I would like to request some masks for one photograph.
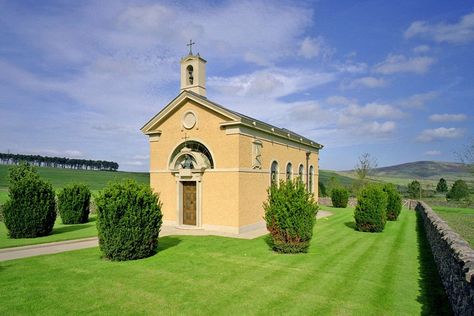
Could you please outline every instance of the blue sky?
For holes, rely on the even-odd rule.
[[[352,169],[361,153],[368,152],[377,159],[380,166],[419,160],[456,161],[455,153],[474,135],[474,3],[467,1],[294,1],[73,1],[0,1],[0,152],[30,153],[117,161],[123,170],[148,170],[148,142],[138,129],[179,93],[179,59],[187,53],[186,43],[192,38],[196,43],[194,50],[207,60],[208,98],[229,108],[281,127],[291,129],[325,145],[320,156],[321,169]]]

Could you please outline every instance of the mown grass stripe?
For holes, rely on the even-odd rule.
[[[376,314],[411,315],[432,309],[437,304],[423,296],[413,294],[424,288],[436,293],[439,286],[427,278],[430,272],[425,261],[423,273],[417,269],[418,263],[419,246],[414,229],[416,220],[414,213],[405,213],[399,222],[389,224],[382,234],[359,233],[345,223],[353,222],[352,209],[334,210],[334,217],[326,221],[318,221],[315,230],[315,238],[307,254],[291,255],[278,255],[269,250],[263,239],[244,240],[216,237],[170,236],[161,239],[159,252],[155,256],[141,260],[119,263],[102,260],[98,249],[89,249],[54,255],[24,259],[0,263],[0,276],[2,283],[0,290],[0,314],[74,314],[79,310],[88,314],[207,314],[290,314],[295,315],[318,314]],[[403,288],[406,294],[389,297],[389,304],[377,301],[377,291],[386,291],[389,296]],[[380,274],[386,268],[394,274],[393,284],[387,285]],[[396,258],[398,265],[391,266],[387,260]],[[397,239],[399,238],[399,250],[391,250]]]

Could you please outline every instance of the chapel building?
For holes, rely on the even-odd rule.
[[[319,151],[323,146],[316,142],[283,128],[276,127],[228,109],[206,98],[206,60],[191,53],[181,59],[181,84],[180,93],[146,124],[140,130],[148,136],[150,148],[150,184],[152,189],[159,194],[163,204],[162,208],[164,225],[173,225],[183,228],[194,228],[238,234],[265,227],[263,203],[267,197],[267,188],[280,180],[292,180],[298,177],[305,183],[308,190],[314,194],[316,201],[318,194],[318,169]]]

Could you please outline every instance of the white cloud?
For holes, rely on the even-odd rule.
[[[151,157],[148,155],[134,155],[132,158],[132,159],[137,160],[147,160]]]
[[[234,94],[242,97],[247,96],[268,98],[269,97],[275,98],[287,95],[314,87],[326,84],[335,80],[335,74],[322,72],[311,72],[306,70],[296,69],[284,69],[272,68],[232,77],[210,77],[208,80],[209,87],[216,90],[221,94]]]
[[[464,114],[432,114],[434,115],[430,115],[429,119],[434,122],[459,122],[463,121],[467,119],[467,116]]]
[[[140,159],[124,158],[131,149],[140,157],[148,152],[147,140],[138,129],[179,92],[179,59],[188,52],[185,45],[191,37],[197,44],[192,49],[222,69],[248,69],[255,66],[247,63],[273,67],[249,76],[222,78],[225,83],[220,88],[238,92],[240,102],[224,104],[251,115],[262,111],[260,107],[253,110],[246,95],[259,102],[266,98],[273,102],[273,98],[335,80],[335,75],[321,72],[316,76],[309,76],[311,71],[308,66],[302,73],[299,69],[274,71],[274,65],[283,59],[297,55],[308,28],[312,23],[312,8],[282,2],[269,4],[266,0],[250,1],[226,2],[218,4],[183,4],[176,2],[147,3],[143,1],[139,4],[119,1],[105,2],[100,5],[84,2],[77,4],[74,10],[67,10],[62,7],[55,10],[2,10],[2,29],[14,38],[28,54],[35,57],[36,68],[29,67],[35,63],[14,63],[13,58],[5,62],[0,60],[0,98],[13,105],[18,98],[33,108],[23,111],[7,108],[8,115],[14,115],[16,122],[29,122],[38,118],[33,127],[37,129],[36,137],[8,137],[11,141],[1,142],[4,147],[17,150],[34,147],[40,137],[41,145],[67,149],[71,141],[85,156],[102,152],[105,160],[115,160],[134,169]],[[8,124],[0,124],[0,137],[6,134]],[[324,44],[319,53],[322,57],[326,51]],[[23,130],[34,133],[25,125]],[[212,87],[212,80],[209,80],[208,89]],[[20,130],[20,124],[15,124],[16,130]],[[9,135],[20,132],[8,131]],[[40,68],[48,71],[36,72]],[[37,113],[44,119],[39,121]],[[226,101],[235,100],[230,96]]]
[[[319,36],[315,38],[310,37],[306,37],[302,42],[298,54],[308,59],[319,57],[326,58],[330,56],[333,52],[333,51],[323,38],[322,36]]]
[[[414,47],[413,50],[414,53],[418,53],[419,54],[428,52],[430,49],[430,47],[426,45],[421,45]]]
[[[436,156],[441,155],[441,151],[437,150],[431,150],[427,151],[423,154],[430,156]]]
[[[357,88],[361,87],[372,88],[377,88],[382,87],[387,85],[387,81],[382,78],[371,77],[367,76],[368,77],[364,77],[358,78],[352,81],[346,86],[343,87],[348,88]]]
[[[387,121],[382,123],[375,121],[374,122],[368,123],[364,125],[362,125],[361,132],[367,132],[373,134],[390,134],[395,131],[396,127],[396,126],[395,122],[391,121]]]
[[[403,112],[396,108],[390,105],[386,104],[381,104],[373,102],[374,103],[369,103],[363,106],[355,105],[349,105],[346,110],[347,114],[356,117],[383,118],[391,118],[391,119],[403,117]]]
[[[429,91],[429,92],[417,94],[411,96],[398,102],[401,106],[409,108],[415,108],[419,109],[424,107],[427,102],[432,100],[436,98],[439,94],[437,91]]]
[[[360,137],[361,135],[367,139],[371,137],[378,138],[383,138],[392,134],[396,130],[397,124],[392,120],[404,117],[404,113],[391,105],[373,102],[363,105],[359,105],[355,103],[346,104],[348,105],[338,113],[337,125],[348,133],[348,135]],[[342,98],[340,101],[344,101]]]
[[[357,105],[357,100],[348,98],[343,96],[331,96],[326,99],[326,103],[333,105]]]
[[[421,132],[416,138],[417,141],[422,142],[429,142],[438,140],[449,139],[459,138],[463,136],[464,132],[462,129],[456,128],[451,128],[439,127],[441,128],[431,129],[426,129]]]
[[[367,72],[368,66],[366,63],[362,63],[362,62],[355,63],[351,61],[347,61],[347,62],[340,64],[336,64],[335,67],[339,72],[345,72],[353,74],[363,73]]]
[[[135,160],[131,161],[126,161],[122,163],[123,165],[132,166],[143,166],[146,164],[142,161]]]
[[[471,13],[464,16],[456,23],[449,24],[444,22],[436,24],[431,24],[425,21],[414,21],[404,33],[405,38],[410,38],[419,36],[432,39],[437,42],[460,43],[466,43],[474,40],[474,13]]]
[[[321,105],[316,102],[302,102],[296,103],[289,109],[289,114],[290,118],[300,122],[303,121],[326,120],[330,120],[330,112],[322,109]]]
[[[386,74],[390,74],[408,72],[419,74],[427,72],[432,64],[435,62],[435,59],[431,57],[413,57],[409,58],[403,55],[398,55],[390,54],[386,59],[386,60],[374,66],[374,71],[377,73]]]

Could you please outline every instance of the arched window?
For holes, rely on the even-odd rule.
[[[309,173],[309,178],[308,191],[311,193],[313,193],[313,189],[314,175],[314,170],[313,166],[310,166]]]
[[[286,167],[286,180],[289,181],[291,180],[292,174],[292,164],[289,162]]]
[[[275,161],[273,161],[271,167],[271,184],[273,185],[277,185],[278,183],[278,163]]]
[[[194,80],[193,73],[193,69],[192,65],[190,65],[185,69],[187,70],[188,80],[188,84],[191,85],[193,84],[193,78]]]
[[[304,172],[304,168],[303,164],[301,164],[299,165],[298,176],[300,181],[303,181]]]
[[[196,141],[186,141],[177,146],[171,155],[170,166],[171,169],[175,169],[177,167],[172,163],[175,162],[180,164],[188,158],[188,163],[184,165],[182,163],[181,167],[184,168],[189,165],[189,159],[193,159],[193,157],[183,155],[182,150],[186,147],[191,152],[200,153],[204,160],[204,164],[210,169],[214,169],[214,162],[211,154],[207,147],[201,143]],[[196,161],[192,161],[192,168],[196,167]],[[175,161],[177,156],[180,156],[180,160],[179,158],[178,161]]]

